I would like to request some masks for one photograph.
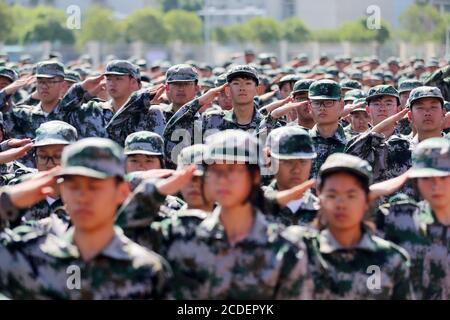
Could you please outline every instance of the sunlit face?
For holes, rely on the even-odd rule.
[[[239,206],[246,202],[251,192],[252,188],[255,184],[259,184],[259,181],[252,181],[251,175],[246,164],[242,163],[227,164],[223,163],[215,163],[207,167],[205,174],[205,178],[207,182],[211,187],[211,192],[213,199],[219,203],[223,207],[230,207],[228,208]]]
[[[291,94],[293,87],[293,83],[291,82],[287,82],[283,84],[280,89],[280,93],[281,99],[285,99],[286,98]]]
[[[342,106],[341,101],[329,100],[311,100],[311,108],[314,121],[318,124],[329,124],[336,123],[339,119],[342,110]]]
[[[253,79],[249,78],[234,78],[229,84],[226,90],[231,97],[233,105],[245,105],[252,104],[254,98],[257,94],[257,88],[256,83]]]
[[[161,169],[161,161],[159,156],[148,155],[142,154],[132,154],[134,155],[129,155],[127,156],[126,167],[127,173],[135,172],[136,171],[144,171],[156,169]]]
[[[381,96],[381,98],[372,99],[369,103],[369,109],[372,120],[374,125],[376,125],[387,118],[394,115],[398,112],[397,99],[392,96]]]
[[[98,179],[81,176],[64,176],[64,181],[60,184],[61,196],[71,220],[76,229],[82,230],[86,232],[92,232],[107,225],[113,226],[117,209],[127,197],[129,192],[129,188],[126,182],[117,182],[116,178]]]
[[[137,81],[128,75],[106,75],[106,88],[109,95],[114,99],[126,99],[137,89],[136,85]]]
[[[433,98],[423,98],[414,102],[411,109],[410,114],[411,121],[414,125],[417,131],[421,132],[440,131],[442,127],[444,119],[445,113],[444,109],[439,99]]]
[[[35,154],[35,158],[36,168],[40,171],[46,171],[51,169],[61,164],[61,157],[63,150],[67,145],[49,145],[47,146],[36,147]]]
[[[61,93],[64,86],[64,79],[61,77],[56,77],[52,78],[37,78],[37,90],[40,100],[44,103],[52,103],[56,101],[60,98]]]
[[[4,89],[4,88],[12,83],[12,82],[9,78],[1,76],[0,77],[0,90]]]
[[[279,190],[284,190],[292,188],[306,181],[309,177],[312,164],[312,159],[302,159],[280,160],[273,158],[271,159],[276,163],[274,163],[276,170],[275,176]]]
[[[369,207],[368,199],[363,189],[356,178],[351,174],[343,172],[333,174],[326,179],[319,193],[321,212],[325,219],[328,226],[331,230],[341,230],[339,231],[352,230],[360,226],[364,216]]]
[[[168,98],[170,102],[177,106],[182,106],[195,98],[197,93],[201,89],[194,81],[187,81],[185,82],[173,82],[166,85],[166,93]]]
[[[423,198],[429,202],[432,208],[444,208],[448,206],[450,190],[450,175],[442,177],[418,178],[418,187],[421,194]]]
[[[357,132],[362,133],[368,130],[370,121],[370,117],[368,113],[364,111],[357,111],[351,113],[350,122],[353,130]]]
[[[212,206],[214,202],[213,195],[211,191],[211,186],[208,179],[202,179],[202,177],[194,176],[190,182],[184,187],[180,191],[189,208],[192,209],[198,209],[202,208],[206,206]]]

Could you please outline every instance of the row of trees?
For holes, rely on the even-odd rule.
[[[58,41],[63,43],[84,45],[87,41],[95,40],[112,43],[120,40],[162,44],[177,40],[187,43],[200,43],[203,37],[203,22],[194,11],[201,6],[201,0],[164,0],[161,4],[161,10],[153,8],[145,8],[137,11],[121,20],[117,19],[112,11],[102,6],[93,6],[86,12],[81,14],[81,30],[67,28],[67,14],[62,10],[47,6],[38,6],[33,8],[23,7],[18,5],[10,6],[0,0],[0,42],[11,43],[21,43],[47,41]],[[311,31],[302,20],[294,17],[279,21],[265,17],[256,17],[240,24],[215,28],[212,32],[212,37],[220,43],[239,42],[254,42],[269,43],[284,39],[290,42],[301,42],[313,40],[323,42],[347,41],[354,42],[376,41],[382,43],[391,38],[397,38],[415,42],[430,41],[444,41],[447,29],[450,25],[450,15],[442,15],[434,7],[413,4],[400,16],[401,29],[394,31],[383,20],[379,29],[371,30],[367,27],[365,18],[344,23],[337,29],[329,30]]]

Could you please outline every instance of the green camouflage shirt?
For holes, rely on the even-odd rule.
[[[1,237],[0,252],[0,290],[8,296],[14,299],[159,299],[166,296],[171,275],[170,268],[162,257],[138,245],[125,237],[120,229],[115,229],[115,235],[111,242],[95,257],[87,262],[82,259],[73,239],[73,229],[69,229],[64,235],[58,237],[53,234],[40,233],[36,231],[28,232],[20,236],[13,232],[4,232]],[[75,280],[71,275],[76,275],[75,270],[79,272],[79,281]]]
[[[277,225],[268,223],[261,211],[256,211],[253,228],[247,237],[234,245],[230,244],[223,226],[219,220],[220,206],[214,212],[199,224],[195,231],[195,237],[190,233],[172,233],[168,235],[173,238],[164,241],[171,243],[162,253],[169,261],[173,267],[175,281],[174,294],[176,298],[187,299],[310,299],[313,291],[313,284],[307,267],[308,263],[304,245],[301,241],[292,242],[279,232]],[[290,233],[289,229],[285,229],[284,233]]]
[[[347,141],[343,127],[339,124],[335,133],[332,137],[326,138],[321,137],[316,124],[309,132],[310,135],[313,141],[317,156],[313,161],[313,165],[311,169],[310,178],[316,178],[320,168],[325,161],[328,156],[334,153],[340,152],[344,152]]]
[[[325,229],[318,235],[306,241],[310,258],[315,286],[315,299],[336,300],[336,299],[355,300],[378,299],[384,300],[397,299],[413,299],[409,273],[409,256],[403,249],[390,242],[375,236],[365,231],[361,240],[357,245],[351,248],[343,248],[333,236],[329,230]]]
[[[428,202],[424,201],[417,204],[411,198],[410,200],[400,201],[380,206],[376,215],[377,227],[381,235],[406,249],[411,257],[412,265],[411,272],[411,276],[417,298],[434,300],[439,299],[446,300],[450,300],[450,226],[445,226],[438,221]]]

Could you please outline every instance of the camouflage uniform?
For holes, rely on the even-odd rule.
[[[96,256],[88,261],[83,260],[73,238],[75,228],[71,228],[60,237],[37,230],[27,232],[21,237],[15,233],[7,232],[2,233],[0,249],[0,286],[3,292],[12,298],[25,299],[137,299],[162,298],[166,296],[171,273],[170,268],[163,258],[128,239],[119,228],[114,228],[114,237],[106,247]],[[121,148],[116,144],[106,139],[90,138],[76,143],[64,150],[62,161],[62,168],[59,174],[63,177],[69,175],[81,175],[101,179],[117,176],[124,177],[125,160]],[[80,289],[69,289],[70,277],[69,266],[77,266],[80,271]]]
[[[82,88],[81,84],[75,84],[69,90],[62,100],[61,107],[64,121],[65,121],[76,127],[80,137],[109,137],[122,145],[128,133],[147,129],[161,134],[164,123],[162,116],[159,110],[155,111],[149,109],[147,113],[139,112],[143,115],[148,116],[147,123],[131,123],[128,118],[124,119],[127,110],[136,106],[140,108],[141,106],[142,93],[146,91],[145,89],[137,93],[133,93],[125,104],[114,114],[111,104],[112,100],[104,102],[93,99],[86,103],[84,103],[87,92]],[[114,60],[107,65],[105,75],[128,75],[138,80],[140,79],[139,69],[127,61],[119,60]],[[141,129],[142,126],[146,127]]]
[[[347,141],[343,127],[340,124],[333,136],[328,138],[323,138],[320,134],[316,124],[309,132],[310,136],[312,139],[318,157],[313,162],[313,166],[311,170],[311,177],[315,179],[321,166],[325,161],[329,155],[338,152],[343,152],[346,145]],[[310,100],[333,100],[337,101],[341,99],[340,87],[336,82],[329,80],[319,80],[310,85],[308,96]]]
[[[450,299],[450,286],[449,282],[450,274],[450,227],[441,223],[436,217],[429,203],[425,200],[418,203],[407,197],[393,197],[389,203],[379,207],[375,216],[378,231],[381,235],[406,249],[410,255],[412,261],[411,276],[417,298],[422,299],[439,299],[446,300]],[[450,172],[450,141],[445,138],[431,138],[419,143],[413,154],[413,166],[411,170],[410,178],[415,178],[439,176],[448,176]]]
[[[312,141],[307,132],[300,128],[291,126],[273,130],[269,135],[267,140],[266,145],[270,150],[270,156],[274,159],[283,159],[287,160],[296,159],[314,159],[316,155]],[[309,189],[299,200],[289,202],[284,208],[280,208],[276,205],[272,210],[267,212],[267,220],[288,226],[293,225],[304,225],[308,224],[314,220],[320,207],[318,199]],[[274,199],[278,190],[277,182],[275,178],[270,185],[264,188],[265,197],[269,199]]]
[[[253,227],[249,235],[244,239],[234,245],[230,244],[220,218],[221,210],[218,206],[214,212],[194,228],[188,222],[181,219],[171,223],[172,228],[167,233],[163,222],[160,226],[163,245],[161,253],[173,264],[175,279],[174,294],[176,298],[193,299],[306,299],[311,298],[313,287],[307,267],[304,242],[286,228],[286,232],[298,241],[289,241],[276,224],[268,223],[262,212],[255,207]],[[238,130],[228,130],[211,136],[205,141],[210,151],[208,161],[235,160],[255,163],[257,156],[252,150],[256,148],[257,140],[248,133]]]
[[[381,134],[371,132],[367,132],[359,135],[348,143],[345,152],[359,157],[366,160],[372,165],[374,180],[376,182],[387,180],[398,176],[404,173],[411,165],[411,153],[409,141],[397,134],[394,134],[387,139]],[[376,97],[387,95],[396,97],[399,105],[399,100],[397,91],[392,86],[380,85],[370,89],[368,97],[366,98],[367,102]]]
[[[382,239],[372,234],[366,227],[362,226],[362,237],[358,243],[350,248],[342,247],[328,228],[323,229],[319,234],[311,237],[307,241],[315,284],[315,299],[409,299],[413,298],[410,280],[409,257],[405,251],[393,243]],[[321,168],[319,174],[319,180],[326,174],[337,170],[350,171],[366,179],[368,185],[372,179],[372,173],[371,168],[367,161],[346,154],[338,153],[329,157]],[[374,275],[379,281],[378,286],[370,287],[371,284],[375,284],[373,280]],[[379,278],[370,267],[377,266],[379,273]]]
[[[418,80],[410,79],[406,79],[402,81],[399,84],[398,90],[399,94],[410,92],[415,88],[423,86],[422,82]],[[412,131],[409,120],[408,118],[402,118],[399,122],[398,127],[399,125],[399,130],[402,135],[409,135]]]
[[[43,111],[41,107],[41,103],[35,106],[29,106],[25,105],[15,106],[6,111],[3,112],[5,130],[8,136],[20,139],[27,138],[34,138],[35,130],[43,123],[52,120],[61,120],[62,116],[60,106],[61,108],[61,100],[59,104],[54,110],[48,114]],[[45,61],[38,64],[36,71],[36,78],[45,78],[64,77],[64,67],[61,63],[50,61]],[[4,107],[8,99],[4,91],[0,91],[0,110]]]
[[[229,129],[238,129],[256,133],[260,124],[263,119],[263,115],[258,111],[256,104],[254,107],[252,120],[247,124],[238,124],[233,110],[228,111],[220,110],[207,111],[198,116],[198,111],[201,107],[197,98],[184,106],[170,119],[164,131],[165,149],[166,158],[175,163],[179,152],[185,147],[198,143],[202,143],[206,136],[212,133]],[[253,78],[258,84],[258,75],[254,68],[247,66],[237,66],[227,74],[227,82],[239,75]]]

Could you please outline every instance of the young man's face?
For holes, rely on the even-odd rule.
[[[127,173],[129,173],[137,171],[144,171],[156,169],[161,169],[161,165],[160,158],[157,156],[148,155],[142,154],[137,154],[133,155],[128,155],[127,158],[126,165],[126,169]]]
[[[445,177],[436,177],[422,178],[418,178],[418,187],[423,198],[429,202],[433,208],[445,208],[448,204],[448,196],[450,193],[450,175]]]
[[[224,110],[231,110],[232,108],[232,101],[230,96],[225,93],[227,92],[222,91],[217,98],[217,101],[220,107]]]
[[[357,179],[350,174],[343,172],[334,174],[326,179],[319,195],[321,211],[330,229],[343,231],[348,230],[352,230],[359,227],[366,211],[369,209],[369,203],[367,197],[363,189],[359,184]]]
[[[244,105],[253,103],[253,99],[257,94],[257,88],[256,83],[253,79],[247,78],[234,78],[229,84],[227,91],[231,97],[233,105]]]
[[[274,163],[276,170],[275,176],[279,190],[281,191],[292,188],[304,182],[309,178],[312,164],[312,159],[302,159],[280,160],[272,158],[275,163]]]
[[[406,106],[407,101],[409,97],[411,91],[406,91],[404,92],[403,92],[399,94],[400,100],[400,105],[401,109],[404,109]]]
[[[36,147],[35,156],[36,168],[40,171],[46,171],[51,169],[59,165],[60,165],[62,152],[66,145],[49,145],[47,146]]]
[[[4,89],[7,86],[13,82],[9,79],[9,78],[1,76],[0,77],[0,90]]]
[[[357,132],[362,133],[368,130],[370,121],[370,117],[368,113],[364,111],[358,111],[356,112],[351,112],[351,118],[350,116],[352,129]]]
[[[301,120],[309,122],[309,121],[313,121],[313,117],[311,108],[310,104],[305,106],[299,107],[295,110],[297,110],[298,117]],[[308,101],[308,92],[298,92],[293,95],[293,100],[296,102],[301,102]]]
[[[293,84],[291,82],[287,82],[282,85],[280,89],[280,95],[282,99],[284,99],[288,97],[291,93],[293,88]]]
[[[170,102],[177,106],[182,106],[195,98],[197,93],[201,88],[193,81],[188,81],[186,82],[173,82],[166,85],[166,93],[168,98]]]
[[[37,90],[40,100],[44,103],[51,103],[59,99],[64,85],[64,79],[61,77],[56,77],[52,78],[37,78]]]
[[[107,225],[113,226],[117,209],[127,197],[129,192],[129,188],[126,182],[118,182],[116,178],[98,179],[82,176],[65,176],[63,181],[60,186],[61,196],[71,220],[76,229],[82,230],[85,232],[92,232]]]
[[[445,116],[445,112],[441,103],[439,99],[433,98],[423,98],[414,102],[410,112],[410,116],[411,120],[415,127],[418,132],[427,132],[441,130],[443,122]]]
[[[136,80],[131,77],[127,75],[106,75],[106,88],[108,93],[111,98],[116,99],[126,99],[137,89],[136,84]]]
[[[206,180],[202,181],[202,177],[194,176],[190,182],[184,187],[180,191],[183,197],[183,200],[187,203],[189,208],[199,209],[214,202],[212,193],[211,192],[211,187]],[[203,188],[201,187],[203,183]]]
[[[329,100],[311,100],[311,108],[314,121],[318,124],[321,125],[337,123],[339,119],[342,110],[342,106],[341,101]]]
[[[373,123],[373,125],[376,125],[387,118],[397,113],[398,111],[397,101],[395,97],[389,96],[381,96],[381,98],[372,99],[369,103],[369,108]]]

